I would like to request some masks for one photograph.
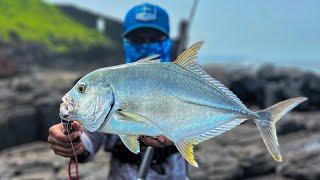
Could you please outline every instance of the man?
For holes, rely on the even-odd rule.
[[[96,132],[92,133],[82,129],[81,125],[76,122],[72,124],[74,131],[71,135],[72,140],[77,139],[80,135],[81,141],[74,146],[77,155],[80,162],[85,162],[91,160],[94,155],[103,143],[103,139],[106,137],[105,150],[111,152],[112,156],[110,172],[108,179],[136,179],[143,155],[147,145],[155,146],[155,150],[150,170],[148,170],[147,179],[186,179],[185,162],[172,143],[166,138],[162,136],[156,138],[148,137],[140,137],[141,143],[141,153],[137,155],[130,152],[122,143],[117,135],[107,135]],[[170,59],[170,53],[172,42],[169,36],[169,20],[167,12],[158,6],[146,3],[131,8],[126,15],[124,23],[124,46],[126,63],[130,63],[151,55],[159,54],[162,62],[168,62]],[[48,141],[56,154],[66,157],[73,157],[73,152],[69,142],[69,138],[63,134],[63,128],[61,124],[53,125],[49,130],[49,134]]]

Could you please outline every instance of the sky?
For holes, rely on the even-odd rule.
[[[210,0],[199,0],[198,7],[191,26],[190,33],[189,44],[202,40],[206,41],[200,52],[199,59],[203,62],[224,61],[275,62],[284,65],[289,64],[313,66],[320,69],[320,1],[316,0]],[[115,1],[107,0],[44,0],[51,3],[61,3],[70,4],[122,20],[127,10],[136,5],[147,1],[137,0],[119,0]],[[149,2],[159,5],[168,11],[170,18],[171,36],[175,37],[177,34],[179,20],[188,18],[194,0],[178,0],[174,1],[164,0],[149,0]]]

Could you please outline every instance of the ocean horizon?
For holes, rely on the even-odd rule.
[[[318,74],[320,74],[320,60],[312,59],[297,60],[289,59],[284,58],[280,60],[276,59],[270,59],[266,60],[262,59],[254,58],[246,56],[215,56],[217,55],[211,56],[202,56],[200,55],[198,59],[199,63],[203,66],[207,66],[217,64],[222,64],[230,66],[230,65],[246,67],[258,68],[259,67],[266,64],[271,64],[279,67],[288,68],[299,69],[305,71],[309,71],[314,72]]]

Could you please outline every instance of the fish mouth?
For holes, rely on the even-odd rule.
[[[94,118],[96,120],[91,120],[96,122],[98,123],[92,123],[95,125],[90,124],[77,120],[80,123],[87,129],[92,132],[97,130],[101,125],[106,124],[114,108],[115,103],[114,98],[107,107],[106,109],[105,107],[105,112],[101,113],[98,117]],[[77,118],[73,116],[74,107],[74,103],[72,99],[66,93],[66,95],[62,97],[62,103],[60,104],[59,115],[61,119],[67,121],[74,120],[76,120],[71,118]],[[92,118],[96,112],[96,108],[95,106],[94,114],[87,116],[88,119]]]
[[[73,106],[74,105],[73,100],[66,95],[62,97],[62,103],[60,104],[59,115],[61,119],[65,120],[69,120],[69,118],[74,109]]]

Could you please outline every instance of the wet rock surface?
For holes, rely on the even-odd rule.
[[[320,107],[320,75],[312,72],[306,72],[292,68],[284,68],[275,66],[270,64],[266,64],[258,68],[244,67],[240,66],[232,69],[224,65],[220,66],[218,65],[206,67],[207,72],[214,76],[217,79],[225,84],[247,105],[252,106],[256,106],[259,108],[265,108],[270,106],[277,102],[293,97],[301,96],[305,96],[309,98],[308,101],[298,106],[295,110],[302,111],[319,111]]]
[[[58,112],[59,105],[61,102],[61,98],[72,85],[75,80],[80,76],[76,73],[57,71],[52,72],[47,71],[45,72],[40,72],[25,76],[18,76],[8,79],[2,80],[0,84],[1,88],[0,97],[1,101],[0,108],[0,134],[2,138],[2,142],[0,144],[0,149],[11,147],[20,144],[30,142],[37,140],[45,140],[47,136],[49,127],[55,123],[59,123]]]
[[[0,152],[0,179],[14,179],[18,180],[33,179],[68,179],[68,163],[69,159],[65,158],[55,155],[49,147],[48,143],[42,142],[35,142],[23,145]],[[88,163],[79,165],[79,177],[82,179],[106,179],[108,172],[108,165],[110,157],[109,155],[102,151],[99,151],[96,155],[93,161]],[[74,165],[73,167],[72,174],[74,174]]]

